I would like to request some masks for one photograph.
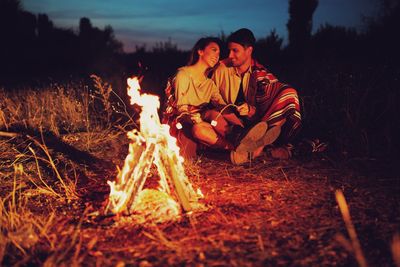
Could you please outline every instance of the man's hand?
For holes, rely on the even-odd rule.
[[[250,108],[248,104],[246,103],[243,104],[237,107],[237,110],[241,116],[247,116],[249,114]]]
[[[251,117],[255,114],[256,110],[256,108],[246,103],[243,104],[237,107],[237,110],[241,116],[244,116]]]

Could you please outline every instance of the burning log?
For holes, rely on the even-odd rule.
[[[181,160],[176,153],[161,153],[159,157],[154,161],[160,174],[162,174],[165,180],[168,180],[165,178],[170,178],[174,189],[175,194],[182,206],[185,211],[191,211],[192,209],[190,202],[197,202],[198,195],[194,190],[185,173],[182,164],[175,164]]]
[[[154,146],[145,149],[145,148],[141,143],[140,138],[137,138],[135,142],[130,144],[129,149],[129,153],[125,160],[125,164],[116,181],[114,182],[108,182],[111,188],[110,197],[110,201],[107,206],[106,210],[111,210],[118,212],[124,210],[131,211],[131,206],[135,201],[145,182],[150,169],[151,165],[147,163],[147,158],[151,157],[154,151]],[[135,137],[135,131],[132,136]]]

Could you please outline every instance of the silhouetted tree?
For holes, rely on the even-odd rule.
[[[400,2],[393,0],[380,0],[380,11],[378,16],[369,18],[366,19],[366,30],[363,36],[363,42],[365,45],[365,51],[373,60],[390,62],[398,65],[398,61],[400,60],[400,52],[399,54],[400,41],[398,37],[398,28],[400,24]]]
[[[111,54],[116,53],[122,53],[123,51],[122,47],[122,43],[116,40],[112,26],[106,26],[103,31],[96,27],[93,27],[89,19],[87,18],[81,18],[80,22],[79,31],[79,37],[86,50],[85,52],[87,53],[102,54],[107,53]]]
[[[257,40],[255,47],[255,51],[256,57],[261,63],[266,65],[268,66],[275,65],[279,60],[281,56],[281,52],[283,40],[282,38],[278,36],[275,29],[273,29],[267,37],[263,38]]]
[[[119,41],[116,39],[113,28],[109,25],[107,25],[104,29],[104,35],[105,43],[107,48],[111,53],[115,53],[119,54],[123,53],[123,44]]]
[[[14,28],[20,24],[19,20],[21,12],[23,11],[19,0],[0,0],[0,32],[2,36],[2,40],[8,40],[11,35],[14,35],[16,30],[20,30],[18,29]]]
[[[117,54],[123,53],[122,43],[116,40],[114,34],[113,30],[111,26],[106,26],[104,30],[92,26],[89,18],[81,18],[79,26],[79,31],[80,55],[82,64],[87,68],[91,69],[94,71],[103,71],[111,66],[110,60]]]
[[[89,18],[84,17],[80,19],[79,28],[79,35],[82,37],[89,36],[93,30],[93,27]]]
[[[288,33],[289,39],[289,48],[293,50],[298,53],[303,53],[309,41],[311,36],[312,26],[312,20],[313,14],[316,9],[318,5],[318,0],[289,0],[289,20],[287,24]]]
[[[23,10],[20,1],[16,0],[0,0],[0,34],[1,38],[0,45],[0,60],[2,64],[0,68],[1,74],[7,77],[16,72],[16,71],[23,72],[27,72],[30,66],[36,45],[35,43],[36,35],[36,17],[31,13]],[[25,64],[20,66],[20,63],[23,58]]]
[[[48,17],[46,14],[38,14],[38,19],[37,28],[38,38],[41,39],[48,39],[54,29],[53,23],[52,22]]]
[[[178,51],[177,44],[172,43],[171,38],[168,38],[168,41],[162,42],[158,42],[153,46],[152,51],[155,53],[174,53]]]
[[[79,28],[79,32],[78,39],[79,37],[80,57],[84,68],[89,68],[94,60],[96,55],[98,55],[98,46],[100,42],[99,38],[100,32],[99,28],[94,28],[89,18],[84,17],[80,19]]]
[[[18,20],[20,19],[20,15],[22,11],[20,1],[18,0],[0,0],[0,32],[1,40],[0,45],[1,51],[1,55],[4,56],[10,52],[5,49],[10,49],[15,44],[12,44],[17,36],[18,37],[19,24]]]
[[[348,28],[340,26],[334,26],[327,24],[325,24],[318,29],[311,39],[310,47],[313,55],[318,58],[324,60],[328,59],[332,59],[336,61],[343,59],[353,60],[359,55],[358,51],[360,47],[361,43],[359,41],[359,35],[354,28]]]

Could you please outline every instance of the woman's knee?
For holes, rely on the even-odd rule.
[[[202,140],[209,135],[210,129],[212,129],[210,125],[207,123],[204,122],[200,123],[193,125],[192,130],[192,134],[194,138]]]
[[[225,136],[228,132],[230,128],[229,127],[229,123],[222,117],[221,117],[216,120],[217,124],[214,127],[215,131],[219,133],[220,135]]]
[[[212,110],[208,110],[204,112],[203,116],[205,120],[209,121],[214,120],[218,117],[220,113],[218,111],[211,109]]]

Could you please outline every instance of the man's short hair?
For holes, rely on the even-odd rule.
[[[254,35],[251,30],[250,30],[246,28],[242,28],[232,33],[227,39],[227,43],[232,42],[237,43],[245,47],[249,47],[250,46],[254,47],[255,43],[255,39]]]

